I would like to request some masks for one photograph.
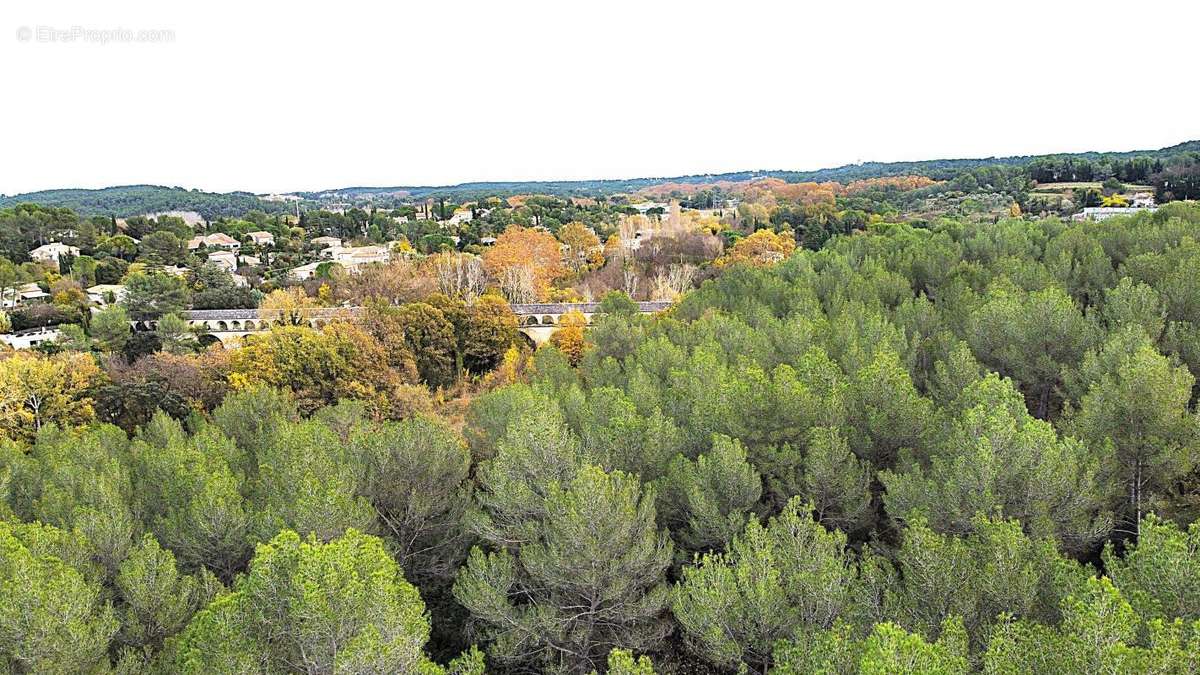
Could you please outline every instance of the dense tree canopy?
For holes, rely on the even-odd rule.
[[[936,219],[928,223],[864,222],[864,233],[834,235],[818,250],[776,248],[782,227],[736,248],[663,315],[639,314],[627,295],[608,296],[588,323],[572,316],[547,346],[523,347],[512,310],[494,293],[378,294],[360,314],[335,312],[332,290],[275,295],[276,324],[227,351],[199,351],[168,309],[175,290],[210,291],[202,273],[179,285],[145,272],[132,301],[95,313],[81,342],[0,357],[0,660],[13,672],[244,672],[579,673],[1194,673],[1200,663],[1200,435],[1195,377],[1200,373],[1200,207],[1180,202],[1151,213],[1079,225],[1054,218]],[[875,191],[928,190],[935,186],[898,181],[845,188],[759,184],[760,193],[819,208]],[[514,207],[553,224],[521,236],[540,237],[568,224],[565,203],[533,198]],[[135,360],[138,336],[119,325],[155,316],[162,350]],[[381,226],[364,212],[345,222]]]

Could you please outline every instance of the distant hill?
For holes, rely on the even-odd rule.
[[[49,206],[68,207],[82,215],[107,215],[123,217],[159,212],[178,211],[195,211],[208,221],[223,216],[239,216],[253,209],[274,212],[287,209],[283,205],[263,201],[254,195],[246,192],[214,193],[181,188],[149,185],[135,185],[93,189],[55,189],[0,198],[0,208],[22,203],[37,203]]]
[[[869,162],[811,171],[796,171],[777,169],[666,177],[566,181],[479,182],[442,186],[349,187],[320,191],[294,193],[309,199],[366,199],[403,193],[416,198],[438,195],[460,197],[492,195],[534,193],[564,195],[607,194],[635,191],[645,187],[666,183],[713,183],[721,181],[743,181],[760,177],[780,178],[789,182],[820,182],[833,181],[845,183],[863,179],[903,175],[922,175],[938,180],[950,179],[965,170],[994,165],[1023,166],[1040,159],[1067,158],[1094,160],[1104,157],[1122,159],[1137,157],[1165,158],[1189,152],[1200,152],[1200,140],[1195,140],[1160,149],[1116,152],[1092,152],[981,158],[943,159],[903,162]]]
[[[477,182],[440,186],[347,187],[318,191],[298,191],[293,193],[315,202],[360,202],[369,200],[394,201],[400,198],[442,196],[465,199],[481,196],[537,193],[565,196],[622,193],[664,183],[696,184],[723,181],[743,181],[759,177],[775,177],[791,182],[850,182],[863,179],[902,175],[921,175],[938,180],[950,179],[965,170],[994,165],[1023,166],[1044,158],[1092,160],[1103,158],[1123,159],[1135,157],[1167,158],[1187,153],[1200,153],[1200,139],[1156,150],[1113,152],[1089,152],[1064,154],[930,160],[903,162],[868,162],[812,171],[762,170],[666,177],[569,181],[517,181]],[[83,215],[110,215],[121,217],[164,211],[196,211],[209,220],[223,216],[239,216],[254,208],[271,213],[292,209],[288,205],[277,202],[266,202],[247,192],[213,193],[174,187],[135,185],[92,190],[78,189],[57,189],[0,198],[0,208],[27,202],[68,207]]]

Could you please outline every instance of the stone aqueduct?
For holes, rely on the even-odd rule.
[[[256,309],[233,309],[229,310],[196,310],[184,313],[184,317],[193,331],[200,335],[202,341],[210,343],[217,341],[226,346],[233,346],[245,335],[267,331],[276,320],[271,317],[265,317]],[[562,317],[571,312],[580,312],[591,325],[594,314],[599,310],[600,303],[551,303],[515,304],[511,306],[517,318],[520,332],[536,345],[546,342],[559,327]],[[333,320],[353,317],[359,312],[358,308],[313,309],[306,313],[306,320],[311,327],[318,328]],[[637,303],[639,311],[643,313],[654,313],[667,309],[671,303],[663,301]],[[134,331],[153,331],[157,326],[157,321],[133,321]]]

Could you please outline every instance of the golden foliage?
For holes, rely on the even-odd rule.
[[[307,324],[314,310],[320,306],[318,300],[310,297],[302,287],[295,286],[286,288],[274,290],[264,297],[260,304],[260,316],[268,318],[273,322],[295,326]]]
[[[484,376],[480,387],[481,391],[489,391],[527,380],[527,373],[530,367],[529,352],[514,344],[505,351],[500,363],[495,369]]]
[[[559,322],[559,327],[551,336],[550,343],[561,351],[573,366],[578,366],[586,349],[586,342],[584,332],[587,322],[586,317],[578,311],[573,311],[561,316]]]
[[[18,440],[31,440],[42,427],[48,424],[70,427],[89,423],[95,419],[94,402],[89,393],[101,373],[90,355],[75,352],[63,353],[48,357],[25,351],[13,353],[0,361],[0,432],[10,438]]]
[[[413,407],[413,391],[403,374],[389,365],[389,356],[381,343],[359,326],[350,322],[334,321],[320,330],[299,326],[276,326],[266,333],[248,336],[242,347],[230,356],[229,383],[234,389],[243,390],[263,384],[282,389],[290,389],[302,411],[308,412],[345,398],[363,401],[375,417],[382,418],[394,417]]]
[[[746,264],[754,266],[769,266],[786,259],[794,252],[796,245],[792,233],[787,231],[779,233],[763,229],[737,241],[726,256],[717,261],[717,266],[725,266],[739,264]]]
[[[567,247],[566,256],[572,270],[578,273],[589,267],[596,267],[603,263],[603,257],[600,240],[592,229],[580,222],[571,222],[562,226],[558,232],[558,238]]]

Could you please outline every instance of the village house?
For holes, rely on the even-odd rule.
[[[188,250],[195,250],[203,246],[207,248],[220,249],[231,251],[237,251],[241,245],[237,240],[224,233],[214,233],[207,235],[199,235],[188,241]]]
[[[1157,210],[1157,207],[1151,206],[1136,208],[1132,207],[1086,207],[1079,213],[1073,215],[1071,220],[1078,221],[1088,220],[1097,221],[1103,221],[1116,216],[1132,215],[1143,212],[1151,213]]]
[[[231,251],[215,251],[208,253],[207,260],[209,264],[215,265],[231,273],[236,271],[238,264],[238,259],[237,254]]]
[[[43,343],[55,341],[61,336],[61,332],[55,327],[41,327],[8,334],[0,334],[0,341],[15,350],[29,349]]]
[[[446,225],[457,225],[473,221],[473,212],[469,209],[461,209],[454,212],[450,218],[446,221]]]
[[[290,270],[290,275],[296,279],[301,281],[306,280],[314,276],[317,270],[322,265],[329,261],[318,261],[299,266]]]
[[[28,252],[32,260],[46,264],[58,265],[61,257],[65,255],[74,256],[79,256],[80,252],[79,248],[65,244],[61,242],[53,242],[38,247]]]
[[[314,237],[310,242],[313,246],[324,249],[332,247],[339,247],[343,244],[340,238],[329,236]]]
[[[321,256],[332,260],[351,270],[361,265],[376,263],[384,263],[391,260],[391,250],[386,246],[369,245],[358,247],[344,247],[338,246],[327,248],[321,252]]]
[[[1130,204],[1131,208],[1146,208],[1155,207],[1156,203],[1153,194],[1148,192],[1139,192],[1134,194]]]
[[[98,284],[86,289],[87,296],[92,303],[101,306],[105,306],[118,303],[124,300],[126,293],[125,286],[120,284]]]
[[[257,246],[274,246],[275,241],[272,233],[264,231],[257,231],[253,232],[249,232],[246,236]]]
[[[46,301],[51,295],[42,290],[37,283],[30,282],[14,288],[5,289],[3,297],[0,301],[0,305],[7,310],[21,304]]]

